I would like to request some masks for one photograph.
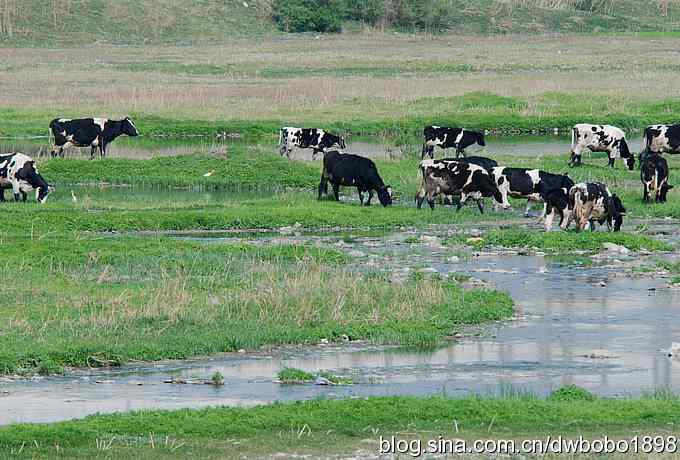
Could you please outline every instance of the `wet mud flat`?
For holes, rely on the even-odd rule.
[[[666,351],[674,341],[680,341],[680,291],[656,273],[638,273],[633,269],[643,261],[651,263],[661,257],[677,262],[679,254],[599,253],[587,266],[570,262],[536,251],[496,250],[478,251],[465,247],[450,247],[440,243],[452,230],[443,228],[425,231],[407,231],[379,234],[357,232],[342,236],[290,232],[218,235],[183,234],[177,237],[194,238],[209,236],[208,241],[245,241],[257,244],[299,243],[338,248],[354,259],[351,269],[356,271],[360,282],[368,282],[362,274],[371,271],[387,272],[394,282],[402,282],[411,275],[453,277],[470,286],[487,286],[508,292],[515,302],[516,313],[513,320],[470,329],[435,349],[423,350],[355,343],[323,343],[307,347],[288,347],[223,355],[203,359],[151,363],[100,370],[75,369],[62,376],[39,377],[32,379],[4,379],[0,381],[0,424],[23,422],[47,422],[82,417],[92,413],[148,409],[168,409],[222,405],[254,405],[273,402],[322,398],[344,398],[386,395],[433,395],[497,394],[507,392],[532,392],[542,396],[563,385],[576,384],[602,396],[624,397],[665,389],[680,392],[680,360],[669,358]],[[284,385],[277,382],[277,373],[286,366],[313,372],[324,370],[353,379],[354,385]],[[209,379],[216,371],[224,375],[224,386],[165,383]],[[678,235],[661,221],[655,231],[671,240]]]

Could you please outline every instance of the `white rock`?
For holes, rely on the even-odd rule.
[[[606,242],[602,244],[603,249],[609,252],[622,254],[625,255],[629,254],[630,250],[624,246],[623,246],[608,242]]]
[[[459,263],[460,261],[460,257],[456,256],[452,256],[447,259],[447,262],[452,264]]]
[[[360,258],[365,256],[365,253],[361,251],[357,250],[353,250],[348,252],[349,256],[354,257]]]

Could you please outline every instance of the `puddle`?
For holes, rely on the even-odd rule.
[[[625,276],[626,266],[613,260],[595,261],[593,266],[570,265],[547,257],[490,254],[478,257],[462,255],[453,249],[439,246],[437,240],[446,234],[431,232],[417,244],[408,243],[422,234],[410,232],[384,235],[316,236],[274,236],[266,233],[253,241],[253,235],[240,235],[244,240],[264,244],[299,241],[338,248],[357,254],[355,269],[402,271],[426,268],[442,273],[467,273],[509,293],[516,302],[516,320],[476,329],[436,350],[422,351],[357,344],[283,348],[273,352],[237,353],[208,359],[157,363],[135,367],[96,371],[78,370],[64,377],[51,377],[30,381],[3,381],[0,385],[0,398],[4,409],[0,414],[0,424],[23,422],[47,422],[80,417],[99,412],[233,405],[249,406],[277,401],[393,395],[456,395],[501,393],[511,387],[544,395],[565,384],[576,384],[603,396],[630,396],[662,388],[680,392],[680,361],[669,359],[661,350],[680,340],[680,290],[667,289],[667,279]],[[348,386],[280,385],[274,381],[279,370],[287,366],[311,371],[329,370],[338,375],[350,376],[360,384]],[[225,386],[163,384],[171,378],[209,378],[217,370],[224,376]],[[210,239],[217,240],[233,236],[214,234]],[[632,260],[648,256],[651,263],[656,256],[633,255]]]

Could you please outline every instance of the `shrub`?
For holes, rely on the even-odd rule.
[[[273,18],[280,30],[288,32],[337,32],[341,31],[342,22],[344,9],[342,0],[275,0],[272,6]]]
[[[584,389],[575,385],[568,385],[560,388],[554,391],[549,395],[548,400],[553,401],[592,401],[596,399],[595,395]]]

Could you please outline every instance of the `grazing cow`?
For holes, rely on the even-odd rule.
[[[674,187],[668,184],[668,180],[669,170],[667,162],[660,154],[646,154],[641,161],[641,180],[643,184],[643,201],[649,202],[653,194],[655,201],[661,203],[666,202],[667,192]]]
[[[508,196],[518,198],[527,198],[527,204],[524,213],[528,218],[532,203],[545,203],[547,194],[553,190],[565,187],[568,191],[575,183],[566,175],[561,175],[549,173],[536,169],[500,167],[494,167],[491,172],[497,186],[503,197],[503,202],[509,205]],[[544,216],[547,210],[545,207],[542,216]]]
[[[572,140],[570,166],[578,166],[582,164],[582,156],[583,150],[587,148],[592,152],[607,152],[609,157],[608,166],[613,167],[617,157],[625,158],[630,171],[634,169],[635,159],[629,149],[625,137],[625,132],[617,127],[606,125],[576,124],[572,130]]]
[[[427,155],[433,160],[435,147],[438,146],[442,149],[456,147],[456,159],[462,154],[465,156],[464,150],[471,145],[476,143],[481,146],[485,146],[484,134],[481,132],[473,131],[461,128],[454,128],[434,126],[429,126],[424,129],[424,142],[421,155],[421,161]]]
[[[422,182],[421,187],[416,195],[416,205],[420,209],[425,198],[431,209],[434,209],[434,197],[439,194],[452,195],[460,193],[461,197],[456,209],[460,210],[469,198],[475,200],[481,213],[483,213],[483,197],[492,197],[505,208],[509,207],[502,202],[502,197],[491,176],[483,167],[473,164],[469,164],[462,162],[446,160],[424,160],[419,164],[422,175]]]
[[[8,185],[13,189],[15,201],[20,201],[20,196],[25,203],[28,192],[36,190],[36,200],[43,204],[51,190],[51,188],[40,174],[35,166],[35,161],[30,157],[21,153],[14,153],[0,156],[0,201],[4,201],[4,189],[9,188]]]
[[[104,158],[108,144],[123,134],[133,137],[140,135],[130,117],[120,120],[111,120],[104,118],[67,119],[61,118],[52,120],[49,126],[51,134],[54,139],[54,145],[51,153],[51,157],[59,156],[63,158],[64,154],[64,149],[70,146],[81,147],[91,147],[91,159],[94,159],[96,149],[99,149],[100,156]]]
[[[351,154],[343,154],[337,151],[330,151],[324,154],[321,179],[318,189],[318,199],[322,198],[322,194],[328,194],[328,181],[332,185],[334,197],[339,202],[339,186],[356,186],[358,191],[361,205],[365,204],[363,192],[368,192],[369,195],[365,205],[370,206],[374,190],[376,191],[380,202],[385,207],[392,204],[392,195],[390,186],[384,184],[373,161],[367,158]]]
[[[641,151],[641,157],[643,153],[658,153],[656,154],[668,153],[675,154],[680,153],[680,123],[673,125],[655,125],[649,126],[644,130],[643,143]]]
[[[606,185],[598,182],[592,183],[580,183],[573,186],[569,192],[569,207],[571,211],[568,218],[560,225],[564,229],[568,228],[572,220],[575,220],[579,231],[590,227],[591,231],[594,231],[594,222],[597,221],[600,225],[607,224],[609,230],[620,231],[626,211],[621,201],[617,195],[611,193]]]
[[[289,159],[294,146],[303,149],[311,148],[313,151],[312,158],[314,159],[319,151],[324,152],[329,148],[336,145],[341,149],[347,149],[344,138],[327,132],[321,129],[313,128],[306,128],[284,127],[280,129],[279,146],[279,152],[282,157],[285,154]]]

